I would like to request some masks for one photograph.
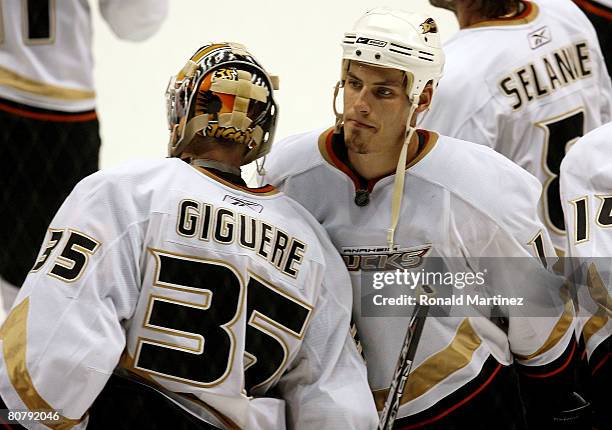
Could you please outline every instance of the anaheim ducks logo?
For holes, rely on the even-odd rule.
[[[249,144],[253,139],[252,129],[243,130],[239,130],[234,127],[222,127],[217,124],[212,123],[208,125],[205,131],[206,136],[223,139],[226,140],[230,140],[238,143],[242,143]]]
[[[438,32],[437,25],[433,18],[428,18],[426,21],[419,25],[422,30],[423,34],[432,33],[436,33]]]
[[[345,247],[340,251],[349,272],[364,270],[368,271],[379,270],[405,270],[419,267],[423,262],[424,257],[428,254],[432,247],[430,243],[416,247],[404,249],[399,248],[391,250],[387,247]]]

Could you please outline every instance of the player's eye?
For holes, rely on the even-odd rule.
[[[378,96],[385,97],[389,97],[394,95],[395,93],[392,89],[384,87],[378,87],[376,91],[376,93]]]
[[[353,89],[361,89],[363,85],[362,82],[354,79],[349,79],[348,82],[348,86]]]

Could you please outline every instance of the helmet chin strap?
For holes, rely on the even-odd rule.
[[[343,84],[342,81],[338,81],[335,86],[334,90],[332,106],[334,114],[336,118],[334,128],[334,133],[339,133],[342,126],[343,120],[343,114],[338,111],[336,105],[336,101],[340,90]]]
[[[260,158],[255,160],[256,170],[257,174],[263,177],[265,176],[267,172],[265,168],[265,164],[267,155],[264,155],[264,156]]]
[[[419,97],[415,97],[409,110],[408,119],[406,125],[406,136],[401,149],[397,165],[395,175],[393,191],[391,213],[391,224],[387,232],[387,241],[390,252],[394,248],[394,235],[399,219],[404,188],[406,164],[408,147],[417,128],[411,126],[411,120],[418,106]]]
[[[390,252],[393,248],[394,244],[394,237],[399,219],[403,194],[408,147],[417,128],[411,126],[411,120],[419,104],[419,96],[413,96],[406,125],[406,137],[403,143],[396,168],[393,191],[391,213],[391,224],[387,231],[387,242]],[[336,121],[334,130],[337,134],[342,127],[343,117],[342,113],[338,112],[336,105],[336,100],[342,85],[342,80],[335,85],[333,100],[333,110],[336,117]]]

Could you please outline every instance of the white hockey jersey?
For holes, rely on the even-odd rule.
[[[136,162],[95,174],[80,182],[53,219],[37,262],[29,274],[1,331],[2,351],[0,362],[0,394],[9,408],[34,410],[49,407],[63,411],[62,424],[83,426],[85,414],[118,364],[167,392],[198,416],[201,402],[240,428],[284,428],[285,405],[289,428],[375,428],[378,419],[368,386],[365,367],[349,331],[352,295],[348,273],[321,226],[303,208],[271,186],[254,190],[238,187],[174,158],[157,161]],[[262,412],[250,395],[262,395],[275,386],[283,400]]]
[[[0,97],[35,107],[71,112],[94,109],[95,97],[93,77],[92,30],[89,0],[64,0],[35,2],[22,0],[4,0],[0,6]],[[146,39],[157,31],[166,17],[168,6],[168,0],[98,0],[100,12],[114,33],[120,38],[135,41]]]
[[[409,262],[429,254],[445,257],[526,257],[531,261],[534,254],[554,256],[554,249],[537,215],[537,204],[541,187],[535,178],[489,148],[422,130],[423,149],[407,169],[399,223],[395,233],[396,249],[388,250],[386,232],[391,222],[391,204],[394,174],[362,184],[339,155],[344,140],[331,129],[296,135],[276,144],[267,160],[265,180],[275,184],[309,210],[326,229],[338,251],[342,253],[349,268],[354,290],[354,314],[368,368],[368,378],[380,410],[390,383],[406,330],[408,317],[366,317],[361,313],[362,271],[366,266],[385,267],[389,261]],[[489,319],[478,317],[427,318],[398,417],[408,416],[426,410],[476,377],[487,359],[492,356],[501,364],[510,364],[515,356],[523,356],[522,363],[528,365],[552,362],[566,348],[571,337],[572,311],[561,307],[554,318],[524,318],[511,320],[508,335]],[[362,207],[356,204],[357,189],[367,189],[370,203]],[[537,285],[524,285],[525,290],[537,291]],[[542,350],[545,342],[551,347]]]
[[[507,157],[537,177],[543,185],[539,214],[546,225],[556,250],[565,250],[565,228],[559,194],[559,168],[568,146],[584,134],[611,119],[612,88],[595,30],[584,14],[570,1],[548,0],[523,2],[525,9],[521,15],[512,19],[500,19],[482,22],[461,30],[444,45],[446,60],[444,74],[434,95],[431,110],[420,119],[420,126],[451,136],[489,146]]]
[[[602,342],[612,335],[612,323],[610,311],[612,307],[612,228],[612,121],[584,136],[569,151],[561,166],[561,195],[568,228],[568,256],[572,258],[573,265],[579,285],[578,293],[580,332],[585,343],[588,358]]]

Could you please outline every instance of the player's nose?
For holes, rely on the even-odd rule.
[[[366,115],[370,113],[371,109],[370,104],[368,100],[368,93],[365,87],[357,94],[355,99],[354,106],[355,110],[361,114]]]

